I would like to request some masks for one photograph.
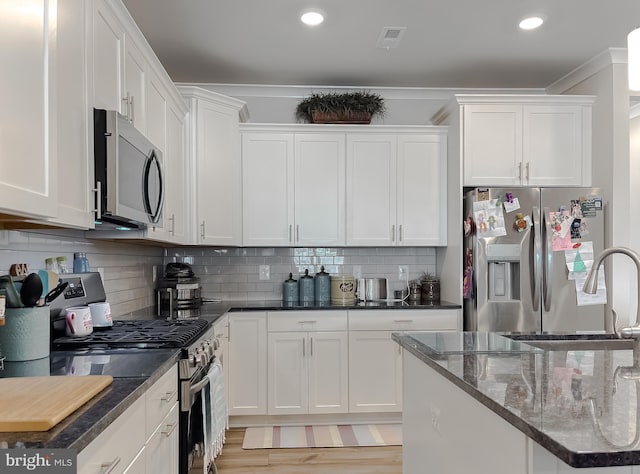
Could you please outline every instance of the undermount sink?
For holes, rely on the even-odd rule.
[[[534,347],[547,351],[587,351],[610,350],[632,350],[637,342],[633,339],[606,338],[598,339],[524,339],[518,338],[518,342],[527,344]]]

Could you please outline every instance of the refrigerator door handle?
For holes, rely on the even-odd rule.
[[[533,282],[532,308],[535,312],[539,310],[541,285],[542,255],[542,232],[540,220],[540,209],[534,205],[532,212],[533,228],[533,276],[532,274]]]
[[[553,251],[552,232],[547,217],[549,214],[549,208],[544,207],[543,210],[542,220],[543,228],[544,262],[543,266],[544,282],[543,288],[544,300],[544,311],[549,312],[551,308],[552,289],[553,289],[552,281],[553,271],[552,273],[553,265]]]

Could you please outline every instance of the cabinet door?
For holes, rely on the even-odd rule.
[[[229,355],[228,359],[229,375],[229,415],[263,415],[267,413],[267,353],[266,312],[244,312],[229,314]]]
[[[348,332],[310,332],[308,338],[308,349],[307,353],[308,367],[308,412],[312,414],[317,413],[346,413],[348,409]]]
[[[93,149],[89,150],[89,136],[93,129],[93,118],[87,95],[87,54],[83,46],[87,43],[85,17],[91,4],[83,0],[69,0],[58,3],[56,88],[57,110],[57,146],[58,168],[64,172],[58,172],[58,214],[52,221],[68,227],[94,228],[94,195],[92,191],[94,180]]]
[[[388,246],[396,244],[396,176],[397,142],[395,135],[367,134],[352,134],[347,137],[347,245],[362,246]]]
[[[179,428],[178,430],[179,416],[178,403],[176,402],[170,411],[147,441],[145,448],[146,466],[146,470],[142,471],[131,471],[139,473],[144,472],[148,474],[177,474],[179,471]]]
[[[583,158],[584,154],[583,137],[583,108],[576,105],[525,105],[523,120],[523,150],[524,184],[539,186],[570,185],[587,185],[591,183],[583,183]]]
[[[0,60],[2,67],[1,85],[0,134],[0,211],[37,216],[57,216],[57,173],[55,124],[56,120],[54,77],[56,44],[55,1],[39,0],[14,1],[2,2],[2,13],[0,17],[0,39],[3,45]]]
[[[345,134],[295,134],[295,245],[310,246],[345,246]]]
[[[447,212],[446,191],[446,147],[443,135],[399,135],[398,140],[397,218],[398,234],[397,245],[412,246],[446,245],[446,216]]]
[[[108,2],[104,0],[95,0],[93,15],[93,47],[92,51],[93,105],[96,108],[116,110],[122,113],[123,82],[124,64],[124,28],[117,18]]]
[[[292,134],[244,133],[242,137],[243,221],[243,246],[289,246],[294,244],[294,147]]]
[[[349,412],[397,412],[402,410],[402,355],[400,346],[390,338],[392,331],[349,331]]]
[[[177,243],[187,243],[187,229],[189,223],[187,209],[188,204],[187,167],[185,137],[186,118],[183,110],[169,100],[167,104],[166,125],[165,180],[166,185],[164,222],[165,240]]]
[[[522,170],[522,105],[500,104],[473,104],[464,106],[463,119],[463,151],[464,185],[473,186],[505,186],[521,184]]]
[[[135,127],[143,133],[146,133],[146,85],[147,87],[146,71],[148,68],[145,58],[131,38],[125,36],[124,71],[124,93],[122,99],[123,103],[123,113]]]
[[[196,135],[197,145],[195,169],[197,186],[196,193],[197,199],[196,203],[198,232],[197,244],[214,245],[240,245],[242,238],[242,173],[238,109],[224,105],[211,103],[204,100],[197,100],[197,126]]]
[[[309,350],[307,332],[274,332],[268,334],[268,414],[300,414],[308,412],[308,354]]]

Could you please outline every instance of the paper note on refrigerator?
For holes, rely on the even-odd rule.
[[[565,210],[556,212],[549,212],[549,221],[552,234],[552,247],[554,251],[568,250],[572,248],[571,235],[570,231],[571,229],[571,225],[574,219],[570,214],[570,211]]]
[[[479,238],[501,236],[507,235],[505,224],[504,214],[501,206],[495,198],[490,200],[474,202],[473,206],[474,214],[474,219],[476,227],[476,233]]]
[[[582,306],[602,304],[606,304],[607,300],[604,270],[604,266],[601,266],[598,271],[598,287],[595,294],[587,294],[582,290],[586,277],[582,278],[575,278],[577,301],[577,306]]]
[[[579,278],[585,279],[587,272],[592,268],[594,257],[593,242],[582,242],[574,243],[571,249],[565,251],[565,259],[568,272],[568,280],[575,280]]]

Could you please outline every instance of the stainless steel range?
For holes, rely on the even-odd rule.
[[[86,358],[88,353],[106,355],[123,355],[123,351],[151,351],[155,349],[179,349],[178,374],[180,417],[180,474],[187,474],[195,457],[201,453],[203,438],[202,389],[206,387],[208,382],[207,375],[212,365],[218,345],[210,322],[204,319],[190,318],[177,319],[162,317],[134,320],[114,320],[112,327],[96,330],[87,336],[77,337],[69,337],[59,330],[59,322],[67,307],[87,304],[91,302],[105,300],[104,288],[99,273],[64,275],[65,280],[72,282],[66,292],[64,298],[60,298],[51,309],[53,339],[51,345],[53,358],[56,353],[67,354],[72,350]]]

